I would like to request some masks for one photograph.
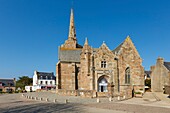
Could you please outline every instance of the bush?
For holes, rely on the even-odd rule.
[[[133,92],[136,94],[143,94],[140,92]]]

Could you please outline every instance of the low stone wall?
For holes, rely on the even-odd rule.
[[[108,92],[97,92],[97,97],[109,97],[109,96]]]
[[[84,97],[95,98],[96,96],[96,91],[92,90],[67,90],[61,89],[57,89],[56,92],[58,95],[62,95],[73,96],[79,96]]]
[[[84,97],[95,98],[96,96],[96,91],[94,90],[78,90],[77,93],[78,91],[78,96]]]

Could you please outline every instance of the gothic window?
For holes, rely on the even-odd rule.
[[[106,61],[101,61],[101,68],[106,68]]]
[[[125,84],[130,84],[130,68],[128,68],[130,67],[126,68],[125,73]]]

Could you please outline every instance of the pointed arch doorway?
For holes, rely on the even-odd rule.
[[[105,75],[104,75],[100,77],[99,76],[98,83],[98,92],[108,92],[108,82]]]

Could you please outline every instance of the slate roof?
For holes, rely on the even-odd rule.
[[[150,78],[151,72],[152,71],[145,71],[145,73],[147,76],[147,78]]]
[[[164,62],[164,66],[170,71],[170,62]]]
[[[59,61],[70,62],[80,62],[80,55],[82,50],[81,49],[79,50],[60,50],[59,48],[59,60],[58,58]]]
[[[116,53],[122,48],[120,47],[124,44],[122,42],[118,47],[113,50],[112,52],[115,54],[116,51]]]
[[[14,79],[0,79],[0,84],[2,84],[2,86],[9,87],[10,86],[11,87],[15,87],[15,83]]]
[[[150,75],[151,73],[151,71],[145,71],[146,74]]]
[[[53,72],[49,73],[45,72],[37,72],[38,79],[42,79],[55,80],[55,77]]]
[[[83,48],[83,46],[79,44],[76,44],[76,48]]]

